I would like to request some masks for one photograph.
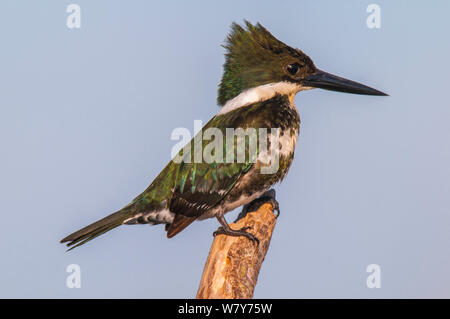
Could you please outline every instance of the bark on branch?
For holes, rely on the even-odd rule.
[[[239,299],[252,298],[260,269],[263,261],[268,250],[271,238],[276,222],[276,215],[274,214],[272,204],[268,202],[263,204],[255,212],[249,212],[243,217],[234,223],[230,224],[230,228],[237,229],[248,226],[252,227],[248,231],[256,236],[260,241],[258,246],[245,237],[235,237],[223,235],[217,235],[214,239],[204,268],[202,277],[196,298],[201,299]]]

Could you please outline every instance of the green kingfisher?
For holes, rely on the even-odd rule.
[[[224,217],[225,213],[259,199],[272,185],[283,180],[293,160],[300,126],[300,117],[294,102],[294,96],[300,91],[318,88],[349,93],[381,96],[386,94],[364,85],[321,71],[306,54],[281,42],[260,24],[253,25],[246,21],[244,27],[234,23],[224,45],[226,50],[223,76],[219,85],[217,101],[221,109],[178,154],[183,160],[172,159],[153,181],[148,188],[122,209],[75,232],[60,241],[73,249],[112,229],[121,225],[146,224],[164,224],[169,238],[173,237],[196,220],[215,217],[221,225],[214,234],[223,234],[233,236],[244,236],[253,241],[258,241],[256,237],[245,229],[231,229]],[[261,139],[251,155],[251,140],[245,136],[243,146],[245,155],[243,160],[228,159],[228,155],[234,155],[234,148],[231,152],[229,146],[237,146],[237,138],[231,143],[225,143],[214,151],[215,161],[193,160],[198,152],[202,153],[209,145],[206,139],[198,138],[205,131],[214,128],[224,135],[230,129],[254,129]],[[275,158],[277,162],[276,169],[263,171]],[[277,134],[259,134],[277,128]],[[278,156],[266,158],[276,151]],[[265,143],[271,149],[261,147]]]

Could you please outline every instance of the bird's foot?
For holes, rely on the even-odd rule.
[[[253,212],[258,210],[262,205],[266,203],[270,203],[273,207],[273,211],[276,211],[276,218],[278,218],[280,214],[280,210],[278,201],[275,198],[275,190],[271,189],[263,194],[263,195],[257,198],[250,203],[244,206],[243,210],[240,215],[244,215],[248,212]]]
[[[224,227],[220,226],[213,234],[214,237],[220,234],[222,234],[232,236],[243,236],[247,238],[258,245],[259,245],[259,239],[254,235],[246,231],[246,230],[252,228],[248,226],[241,228],[238,230],[234,230],[230,228],[226,229]]]

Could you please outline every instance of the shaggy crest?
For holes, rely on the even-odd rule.
[[[226,50],[223,76],[218,91],[218,104],[222,106],[229,100],[235,97],[244,90],[249,88],[274,82],[274,78],[277,81],[289,81],[291,80],[284,70],[286,64],[296,62],[304,66],[304,72],[313,73],[316,69],[311,59],[299,49],[295,49],[285,44],[277,39],[259,23],[253,25],[245,20],[246,29],[235,23],[232,24],[230,33],[227,38],[224,46]]]

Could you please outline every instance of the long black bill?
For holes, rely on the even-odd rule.
[[[367,95],[387,96],[387,94],[367,86],[323,71],[318,70],[313,74],[308,76],[302,80],[303,85],[312,87],[317,88],[348,93]]]

